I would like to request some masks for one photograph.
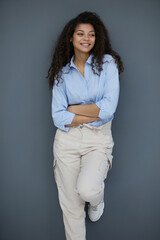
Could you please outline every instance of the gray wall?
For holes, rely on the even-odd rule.
[[[114,150],[113,167],[106,180],[105,197],[106,206],[104,214],[98,222],[93,223],[86,219],[87,233],[87,240],[120,240],[156,240],[160,239],[159,223],[160,219],[160,189],[159,185],[160,153],[159,139],[160,135],[160,109],[159,105],[160,99],[160,66],[159,62],[160,50],[160,33],[159,29],[160,15],[160,2],[155,0],[136,0],[132,1],[122,0],[77,1],[73,0],[45,1],[4,0],[0,2],[1,45],[0,78],[1,82],[0,91],[1,116],[0,133],[1,176],[0,219],[0,240],[54,240],[65,239],[61,210],[59,205],[56,186],[53,175],[52,162],[53,162],[52,147],[55,131],[51,116],[51,92],[48,87],[48,81],[45,77],[51,62],[52,50],[57,36],[66,22],[84,10],[95,11],[101,16],[108,29],[113,47],[121,56],[124,62],[125,72],[120,75],[121,89],[119,103],[112,127],[115,144]]]

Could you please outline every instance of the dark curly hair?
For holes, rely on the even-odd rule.
[[[56,76],[56,78],[59,84],[60,78],[62,79],[62,69],[66,64],[70,62],[71,58],[74,54],[74,50],[72,42],[70,42],[70,38],[71,38],[74,32],[77,25],[85,23],[89,23],[90,24],[94,27],[95,31],[95,37],[96,35],[95,43],[94,47],[91,49],[90,54],[93,54],[92,62],[91,64],[94,74],[97,74],[94,69],[94,64],[99,73],[102,71],[103,57],[104,54],[111,54],[117,64],[119,72],[119,74],[124,71],[123,63],[120,56],[113,50],[112,49],[109,37],[108,32],[104,24],[100,18],[99,15],[94,12],[90,12],[86,11],[81,13],[76,17],[70,20],[64,27],[56,42],[53,54],[51,65],[48,71],[48,76],[47,74],[46,78],[49,78],[49,88],[52,89]]]

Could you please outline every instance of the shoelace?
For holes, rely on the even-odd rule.
[[[98,207],[99,206],[91,206],[91,207],[93,211],[97,211]]]
[[[93,206],[91,206],[91,207],[93,211],[97,211],[100,204],[99,205]],[[101,201],[101,203],[102,203],[102,202]]]

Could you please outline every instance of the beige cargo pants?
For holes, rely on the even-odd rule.
[[[99,127],[94,127],[87,124],[80,124],[80,125],[71,127],[67,133],[61,129],[57,129],[53,145],[53,154],[54,158],[53,165],[54,177],[57,185],[59,202],[62,211],[66,240],[86,240],[86,231],[85,220],[86,216],[85,207],[85,202],[89,202],[93,206],[98,204],[104,198],[104,187],[105,185],[104,180],[106,179],[108,170],[112,169],[112,149],[114,145],[113,138],[112,140],[111,126],[112,120]]]

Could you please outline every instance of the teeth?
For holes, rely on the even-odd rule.
[[[83,45],[90,45],[88,44],[80,44]]]

